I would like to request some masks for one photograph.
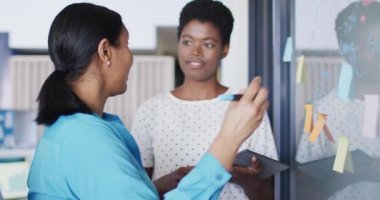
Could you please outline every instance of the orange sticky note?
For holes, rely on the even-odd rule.
[[[300,83],[304,81],[305,81],[306,77],[305,72],[305,66],[304,66],[305,64],[304,59],[305,61],[305,56],[303,55],[298,58],[297,74],[296,79],[296,83]]]
[[[306,111],[305,115],[304,132],[306,133],[310,133],[313,128],[313,123],[312,116],[313,108],[311,104],[307,104],[305,105],[304,106],[304,107]]]
[[[334,161],[333,170],[340,173],[343,173],[344,171],[353,172],[353,168],[351,155],[349,151],[349,141],[347,137],[343,136],[341,136],[340,138],[339,136],[337,151],[336,156]]]
[[[326,115],[324,114],[318,113],[317,120],[316,124],[311,133],[309,137],[309,141],[314,142],[317,138],[323,128],[326,121]]]

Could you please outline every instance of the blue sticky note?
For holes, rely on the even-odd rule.
[[[282,57],[283,62],[291,62],[292,56],[293,46],[292,46],[293,44],[292,39],[293,38],[289,37],[288,36],[285,48],[283,55],[283,59]]]
[[[349,98],[350,91],[353,75],[353,71],[352,66],[351,66],[345,62],[342,65],[339,79],[338,88],[338,95],[342,100],[347,101]]]

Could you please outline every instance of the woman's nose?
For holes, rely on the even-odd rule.
[[[196,56],[198,56],[202,54],[202,49],[200,44],[194,44],[191,50],[192,54]]]

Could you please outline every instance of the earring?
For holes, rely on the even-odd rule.
[[[112,65],[111,64],[110,60],[108,60],[107,63],[108,66]]]

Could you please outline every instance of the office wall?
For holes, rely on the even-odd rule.
[[[248,18],[249,0],[224,0],[225,5],[230,8],[233,14],[235,20],[234,23],[234,28],[231,36],[230,43],[230,48],[229,53],[227,57],[223,59],[222,63],[221,78],[222,83],[233,88],[239,89],[244,88],[248,85],[249,80],[248,79],[249,73],[248,63],[249,25]]]
[[[295,27],[303,27],[301,28],[295,29],[295,45],[297,49],[302,50],[337,50],[337,43],[335,35],[334,26],[336,15],[339,11],[345,7],[349,2],[353,2],[353,0],[335,0],[331,1],[327,0],[296,0],[295,9],[296,9],[295,16]]]
[[[31,1],[27,0],[15,0],[11,1],[3,1],[0,10],[0,32],[9,32],[9,44],[11,48],[36,49],[46,49],[48,32],[49,27],[55,15],[67,4],[81,1],[73,0],[35,0]],[[130,45],[132,49],[156,49],[156,26],[177,26],[179,13],[181,9],[189,0],[137,0],[92,0],[91,2],[103,5],[115,10],[121,14],[124,22],[128,28],[131,36],[130,41]],[[234,29],[231,38],[231,45],[229,55],[223,60],[221,72],[221,79],[224,84],[236,88],[241,88],[246,87],[248,80],[248,0],[220,0],[231,9],[235,19]]]
[[[36,48],[47,49],[47,38],[50,25],[55,15],[68,4],[75,2],[84,2],[77,0],[32,0],[14,0],[10,1],[2,1],[0,8],[0,32],[10,32],[10,44],[11,48]],[[103,5],[112,9],[122,14],[123,20],[130,32],[131,37],[130,43],[131,49],[154,49],[156,44],[156,26],[176,26],[178,22],[178,18],[180,10],[189,0],[162,0],[158,1],[154,0],[93,0],[87,2]]]

